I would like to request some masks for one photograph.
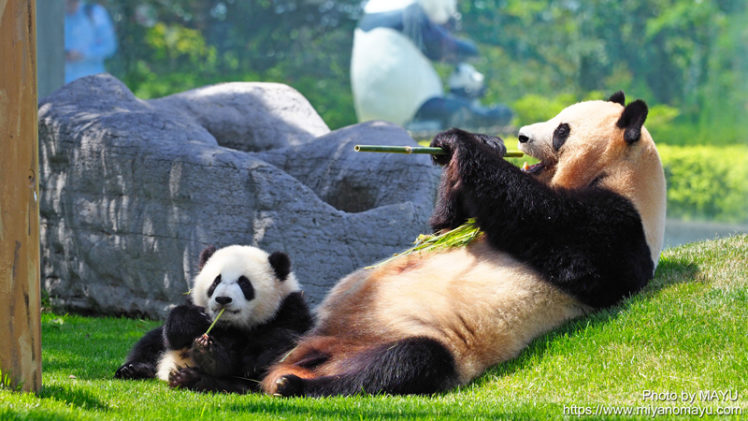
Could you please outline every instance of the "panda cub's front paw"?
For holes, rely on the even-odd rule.
[[[188,367],[183,367],[172,371],[169,375],[168,382],[170,387],[175,388],[185,388],[189,389],[197,383],[200,378],[200,373],[195,369]]]
[[[194,339],[191,349],[191,357],[200,365],[208,364],[208,362],[214,359],[210,356],[213,354],[215,347],[215,341],[208,335],[204,334]]]
[[[194,339],[193,345],[194,348],[199,351],[207,351],[213,346],[214,342],[212,338],[208,334],[204,334]]]
[[[233,361],[233,358],[227,354],[227,349],[208,335],[202,335],[194,339],[190,352],[191,357],[197,366],[202,372],[212,376],[223,376],[230,375],[232,370],[233,364],[227,364],[227,362]]]

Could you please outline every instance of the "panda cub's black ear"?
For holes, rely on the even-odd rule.
[[[617,103],[621,105],[625,106],[625,95],[623,91],[619,90],[613,94],[609,97],[608,101]]]
[[[279,280],[284,281],[290,273],[291,267],[291,263],[289,258],[286,254],[282,252],[277,251],[270,254],[269,259],[270,264]]]
[[[202,269],[209,259],[215,252],[217,247],[213,246],[209,246],[200,253],[199,260],[199,265],[198,269],[202,271]]]
[[[648,108],[645,102],[639,99],[636,100],[625,107],[617,123],[618,128],[624,129],[624,139],[629,145],[639,140],[641,135],[641,129],[648,114]]]

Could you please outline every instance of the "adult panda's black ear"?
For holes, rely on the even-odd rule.
[[[622,129],[624,129],[624,139],[629,145],[639,140],[641,135],[641,130],[648,113],[648,108],[645,102],[639,99],[636,100],[625,107],[621,116],[617,122],[617,126]]]
[[[209,246],[200,253],[199,260],[199,265],[198,269],[202,271],[202,269],[209,259],[215,252],[217,247],[213,246]]]
[[[608,101],[617,103],[623,106],[625,106],[625,95],[623,91],[619,90],[613,94],[608,98]]]
[[[269,258],[269,262],[275,273],[278,279],[282,281],[286,280],[291,270],[291,263],[289,258],[286,254],[282,252],[277,251],[270,254]]]

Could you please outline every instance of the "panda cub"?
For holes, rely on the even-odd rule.
[[[448,153],[434,158],[436,164],[445,166],[438,201],[430,222],[435,231],[454,228],[473,217],[484,234],[465,247],[418,252],[395,258],[375,267],[358,270],[338,282],[318,308],[316,325],[282,361],[271,367],[262,384],[266,393],[284,396],[322,396],[359,393],[422,394],[438,392],[467,383],[494,365],[516,357],[534,338],[585,312],[613,305],[644,287],[652,277],[662,245],[665,216],[665,177],[654,142],[643,124],[649,110],[641,99],[625,104],[625,95],[620,91],[605,101],[588,101],[569,106],[551,120],[519,129],[520,150],[541,161],[524,172],[502,158],[506,150],[501,139],[454,129],[437,135],[431,143]]]
[[[200,254],[200,271],[194,281],[190,303],[175,307],[169,314],[164,325],[149,332],[135,344],[126,361],[115,373],[115,378],[135,379],[156,377],[169,382],[171,387],[181,387],[199,391],[220,391],[242,393],[258,389],[257,383],[264,375],[267,368],[286,352],[293,348],[295,339],[311,327],[312,318],[291,268],[288,256],[282,252],[267,253],[254,247],[234,245],[217,250],[213,246],[206,249]],[[203,335],[220,310],[225,310],[208,337]]]

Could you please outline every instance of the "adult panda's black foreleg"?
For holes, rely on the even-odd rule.
[[[450,165],[453,155],[468,136],[471,142],[476,142],[475,146],[479,146],[480,151],[499,158],[506,153],[506,149],[501,139],[484,135],[468,133],[457,129],[453,129],[436,136],[432,142],[432,146],[443,148],[448,154],[432,156],[435,163],[446,166],[439,188],[436,206],[430,220],[433,231],[447,230],[455,228],[465,222],[466,219],[473,216],[465,205],[464,189],[460,174],[461,170],[458,165]],[[465,148],[460,148],[462,155]]]
[[[573,190],[551,188],[503,159],[490,144],[499,143],[500,139],[453,129],[436,135],[431,145],[445,149],[449,153],[434,159],[439,164],[446,165],[444,177],[450,179],[446,184],[455,190],[441,196],[457,198],[447,206],[460,209],[464,217],[474,217],[492,246],[509,254],[537,270],[548,281],[593,307],[604,307],[615,303],[626,295],[641,289],[652,276],[653,267],[639,214],[630,201],[611,191],[595,187]]]
[[[125,362],[116,371],[114,377],[121,379],[143,379],[155,377],[158,360],[165,350],[163,336],[163,325],[148,332],[134,345]]]
[[[439,199],[432,218],[432,228],[453,228],[465,222],[466,218],[475,217],[480,227],[490,238],[494,237],[498,238],[506,235],[525,234],[534,232],[539,225],[548,225],[553,222],[547,220],[547,215],[560,215],[560,206],[558,194],[551,189],[503,159],[505,148],[500,138],[466,132],[459,129],[451,129],[437,135],[431,142],[431,146],[443,148],[448,154],[432,156],[436,164],[445,166],[439,193]],[[442,221],[441,215],[453,216],[447,227],[439,227],[433,223]]]
[[[426,337],[415,337],[377,346],[356,354],[341,363],[345,371],[337,374],[311,378],[303,378],[290,374],[279,377],[275,382],[276,390],[275,394],[282,396],[323,396],[385,393],[390,394],[428,394],[446,390],[458,384],[458,378],[454,359],[450,352],[439,342]]]

